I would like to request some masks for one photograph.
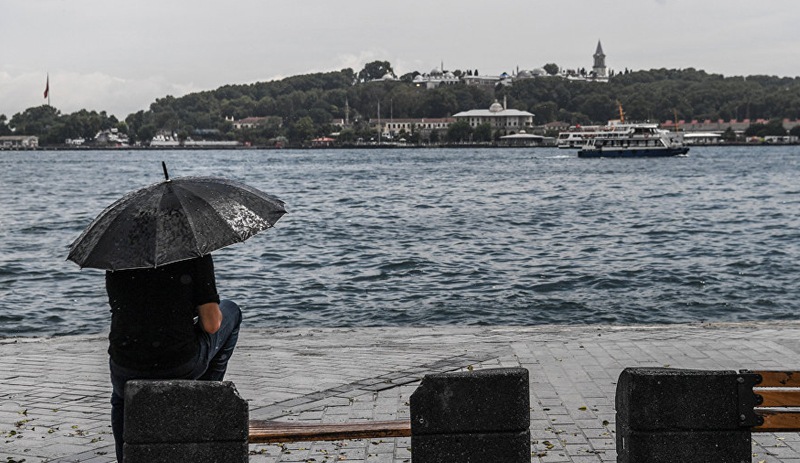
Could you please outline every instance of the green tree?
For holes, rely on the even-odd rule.
[[[463,142],[470,141],[473,130],[469,123],[465,121],[458,121],[451,124],[450,125],[447,130],[447,140],[452,143]]]
[[[556,104],[550,100],[546,102],[536,104],[531,108],[531,112],[535,115],[536,121],[540,124],[556,121],[558,116],[558,108]]]
[[[547,63],[549,64],[545,64],[543,68],[549,75],[554,76],[558,74],[560,69],[558,65],[554,63]]]
[[[289,132],[289,140],[296,143],[303,143],[311,139],[315,136],[315,128],[313,120],[309,117],[305,116],[293,124]]]
[[[373,61],[366,64],[364,68],[358,73],[358,81],[363,83],[383,78],[387,74],[395,74],[389,61]]]
[[[732,142],[736,141],[737,137],[736,133],[735,132],[731,127],[727,127],[725,131],[723,133],[721,137],[724,141],[728,142]]]
[[[6,114],[0,114],[0,136],[6,135],[10,135],[12,132],[10,128],[8,127],[7,123],[7,119],[5,115]]]
[[[9,123],[10,127],[18,134],[25,135],[36,135],[41,139],[46,137],[48,132],[56,123],[61,116],[60,111],[53,107],[48,105],[29,108],[22,112],[13,115]]]
[[[759,123],[751,124],[745,131],[745,136],[751,137],[752,136],[760,137],[773,136],[784,136],[788,133],[784,128],[781,120],[774,119],[765,124]]]
[[[357,137],[355,131],[349,128],[342,130],[339,134],[338,138],[339,143],[348,144],[355,142]]]
[[[483,123],[474,128],[473,135],[473,140],[477,142],[491,142],[492,140],[493,131],[491,125],[487,123]]]

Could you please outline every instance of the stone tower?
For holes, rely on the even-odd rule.
[[[597,48],[593,56],[594,60],[593,71],[595,78],[600,79],[605,79],[608,77],[607,73],[607,69],[605,63],[605,57],[600,40],[598,40]]]

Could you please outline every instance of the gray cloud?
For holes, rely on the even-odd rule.
[[[800,19],[800,11],[793,0],[772,0],[766,9],[751,1],[701,2],[690,0],[619,0],[612,3],[582,0],[567,3],[509,0],[501,6],[476,0],[440,1],[407,0],[400,5],[354,0],[333,3],[328,0],[239,0],[235,2],[204,0],[137,1],[105,0],[1,0],[0,11],[0,113],[9,115],[42,103],[45,74],[50,71],[53,105],[67,113],[80,109],[106,110],[120,117],[145,108],[157,97],[213,88],[230,83],[245,83],[310,72],[360,67],[373,59],[390,60],[398,72],[427,71],[443,61],[449,69],[478,69],[484,74],[538,67],[552,61],[564,67],[589,67],[597,39],[601,38],[609,66],[616,69],[695,68],[728,75],[759,74],[799,76],[800,51],[795,48],[794,26]]]

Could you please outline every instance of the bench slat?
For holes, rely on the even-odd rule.
[[[754,371],[752,372],[762,376],[762,382],[757,385],[759,387],[800,387],[800,372],[794,371]]]
[[[387,421],[379,421],[356,423],[328,424],[316,423],[299,423],[257,420],[251,420],[249,424],[249,443],[270,443],[308,441],[322,441],[392,437],[411,437],[411,425],[409,420]]]
[[[752,428],[752,432],[796,432],[800,431],[800,412],[794,411],[791,412],[787,411],[763,410],[756,409],[756,413],[764,418],[764,424]]]
[[[800,407],[800,389],[792,389],[774,388],[766,389],[757,387],[752,390],[762,397],[764,401],[758,406],[763,407]]]

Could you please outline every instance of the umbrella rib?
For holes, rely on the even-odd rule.
[[[216,216],[221,219],[221,221],[228,229],[231,232],[236,236],[239,242],[247,239],[233,227],[226,217],[225,217],[219,212],[217,208],[204,197],[196,193],[189,188],[183,188],[183,191],[190,194],[205,205],[208,206],[208,210],[213,211]]]
[[[175,192],[174,196],[180,205],[182,210],[187,210],[185,205],[181,194],[178,194],[179,190],[182,194],[188,190],[176,187],[179,186],[174,184],[172,186]],[[196,224],[194,222],[190,214],[184,214],[184,216],[192,233],[193,236],[197,236]],[[202,254],[201,250],[198,245],[196,239],[194,243],[195,250],[198,254]]]
[[[110,205],[103,211],[96,218],[79,237],[75,240],[71,246],[77,246],[82,239],[92,233],[101,221],[100,219],[108,215],[112,212],[115,212],[114,217],[107,222],[103,235],[108,230],[112,229],[117,223],[121,221],[125,211],[129,208],[135,205],[134,200],[146,194],[147,190],[139,190],[124,196]],[[86,253],[84,263],[90,260],[91,256],[98,250],[97,243]],[[77,249],[72,249],[68,257],[72,256],[73,252]],[[98,242],[103,239],[102,235],[98,240]],[[83,262],[80,267],[84,268]]]

